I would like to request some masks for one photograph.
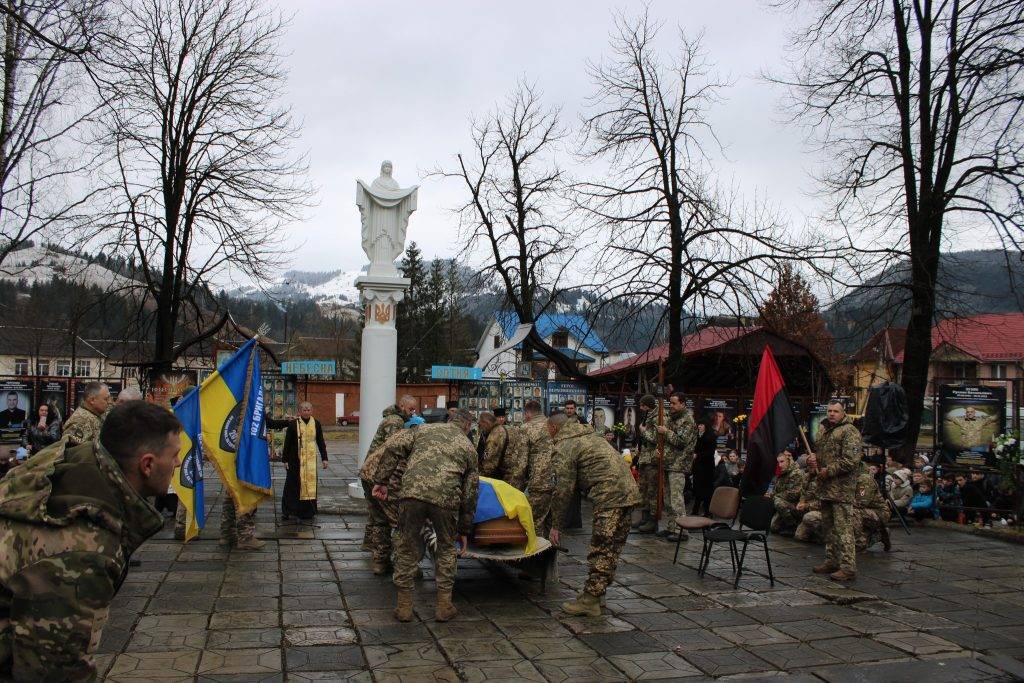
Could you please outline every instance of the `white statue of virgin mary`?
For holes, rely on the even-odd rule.
[[[404,248],[409,217],[417,208],[417,186],[402,189],[392,177],[393,165],[386,159],[381,165],[380,176],[369,185],[358,179],[356,202],[361,214],[362,230],[362,246],[371,263],[367,275],[381,275],[394,276],[398,274],[393,262],[402,254]]]

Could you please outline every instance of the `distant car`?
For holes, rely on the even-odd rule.
[[[443,408],[429,407],[421,410],[420,413],[421,415],[427,423],[433,423],[444,422],[447,417],[447,409]]]
[[[357,411],[349,415],[337,417],[337,422],[340,426],[359,425],[359,412]]]

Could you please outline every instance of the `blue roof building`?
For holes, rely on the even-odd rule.
[[[577,362],[583,372],[595,369],[608,357],[609,351],[604,342],[582,315],[567,313],[541,314],[534,324],[537,333],[549,344],[571,359]],[[522,343],[517,344],[508,349],[504,349],[520,323],[518,314],[513,311],[502,310],[495,313],[491,323],[485,330],[477,346],[478,359],[476,367],[483,367],[485,377],[522,376],[524,368],[520,368]],[[536,377],[542,373],[546,377],[551,369],[548,359],[536,351],[531,359],[530,375]]]

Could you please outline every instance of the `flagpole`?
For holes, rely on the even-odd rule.
[[[655,520],[660,521],[662,517],[664,492],[664,452],[665,438],[664,434],[659,431],[658,438],[658,491]],[[657,393],[658,399],[658,421],[659,427],[664,427],[664,362],[662,358],[659,362],[658,389]]]

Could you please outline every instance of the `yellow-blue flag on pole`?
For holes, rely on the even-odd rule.
[[[198,388],[194,388],[180,399],[172,410],[181,422],[183,427],[181,434],[181,449],[179,453],[179,468],[175,470],[172,480],[172,486],[186,512],[185,537],[186,542],[196,536],[205,525],[204,486],[203,479],[203,446],[200,413],[200,401]]]
[[[260,395],[262,395],[262,379],[259,375],[259,366],[253,367],[254,358],[259,352],[254,339],[248,341],[214,373],[204,381],[199,390],[203,445],[205,456],[215,464],[223,484],[234,501],[238,515],[252,511],[264,497],[272,494],[269,459],[264,448],[265,467],[263,463],[245,462],[241,478],[238,467],[239,447],[242,435],[251,424],[254,411],[259,410],[259,423],[262,429],[262,401],[249,400],[252,384],[258,382]],[[246,448],[242,454],[244,458],[259,459],[258,449]]]

